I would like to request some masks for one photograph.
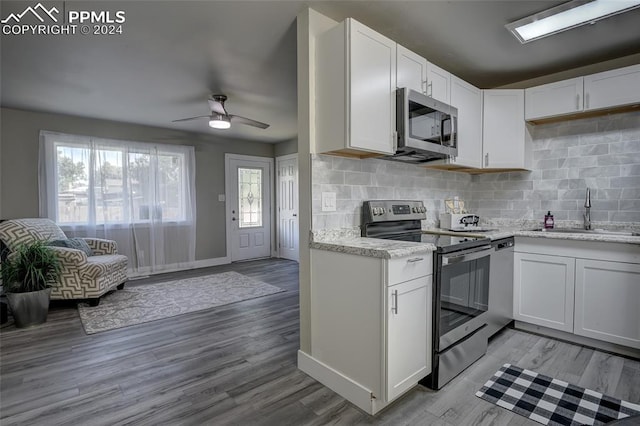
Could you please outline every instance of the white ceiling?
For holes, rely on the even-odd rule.
[[[67,114],[157,126],[177,130],[205,133],[224,132],[224,136],[274,143],[296,137],[296,15],[308,6],[336,20],[353,17],[473,84],[483,88],[496,87],[586,65],[640,53],[640,9],[522,46],[503,26],[507,23],[559,4],[563,1],[284,1],[236,1],[191,1],[79,2],[43,1],[44,6],[80,10],[125,10],[124,34],[107,36],[89,35],[48,36],[38,35],[1,35],[1,104],[5,107]],[[228,112],[272,124],[267,131],[237,124],[228,131],[211,130],[205,120],[172,124],[173,119],[209,114],[206,98],[213,93],[226,93]],[[1,1],[0,16],[20,12],[37,1]]]

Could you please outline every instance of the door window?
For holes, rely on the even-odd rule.
[[[262,175],[263,170],[256,168],[246,168],[238,167],[238,174],[239,214],[239,228],[262,227],[262,204],[263,200],[262,185],[263,176]]]

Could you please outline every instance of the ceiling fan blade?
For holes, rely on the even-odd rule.
[[[212,111],[218,114],[225,115],[227,115],[227,113],[222,102],[212,98],[208,99],[209,106]]]
[[[210,118],[210,115],[202,115],[204,116],[199,116],[186,118],[174,120],[171,121],[173,122],[178,122],[189,121],[204,118]]]
[[[232,122],[235,123],[243,124],[252,126],[264,129],[268,128],[271,125],[264,123],[244,117],[235,115],[228,115]]]

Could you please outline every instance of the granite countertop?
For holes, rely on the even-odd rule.
[[[356,255],[386,259],[429,253],[435,251],[436,247],[432,244],[369,238],[359,237],[359,231],[349,229],[345,230],[336,230],[311,232],[310,248]]]
[[[517,227],[508,227],[502,226],[498,229],[484,232],[452,232],[437,228],[429,228],[423,231],[430,233],[445,233],[453,235],[466,236],[484,236],[493,240],[515,236],[522,237],[542,238],[566,240],[585,241],[606,242],[636,244],[640,244],[640,236],[633,236],[595,233],[591,234],[585,233],[553,232],[537,231],[531,230],[531,227],[527,228]],[[532,229],[540,229],[535,227]]]
[[[360,237],[359,227],[352,228],[312,231],[310,237],[310,248],[364,256],[387,259],[429,253],[435,251],[436,247],[432,244],[369,238]],[[640,245],[640,236],[632,236],[609,234],[595,234],[535,231],[531,230],[541,228],[528,223],[517,225],[495,224],[484,227],[495,229],[487,232],[454,232],[434,227],[423,229],[423,232],[462,236],[486,237],[495,240],[514,236],[566,240],[620,243]],[[638,230],[635,225],[628,229]]]

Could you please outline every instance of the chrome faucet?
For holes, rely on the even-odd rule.
[[[591,228],[591,218],[590,213],[591,203],[590,192],[590,188],[586,188],[586,197],[584,206],[585,208],[585,213],[583,214],[584,222],[584,229],[586,230],[590,230]]]

